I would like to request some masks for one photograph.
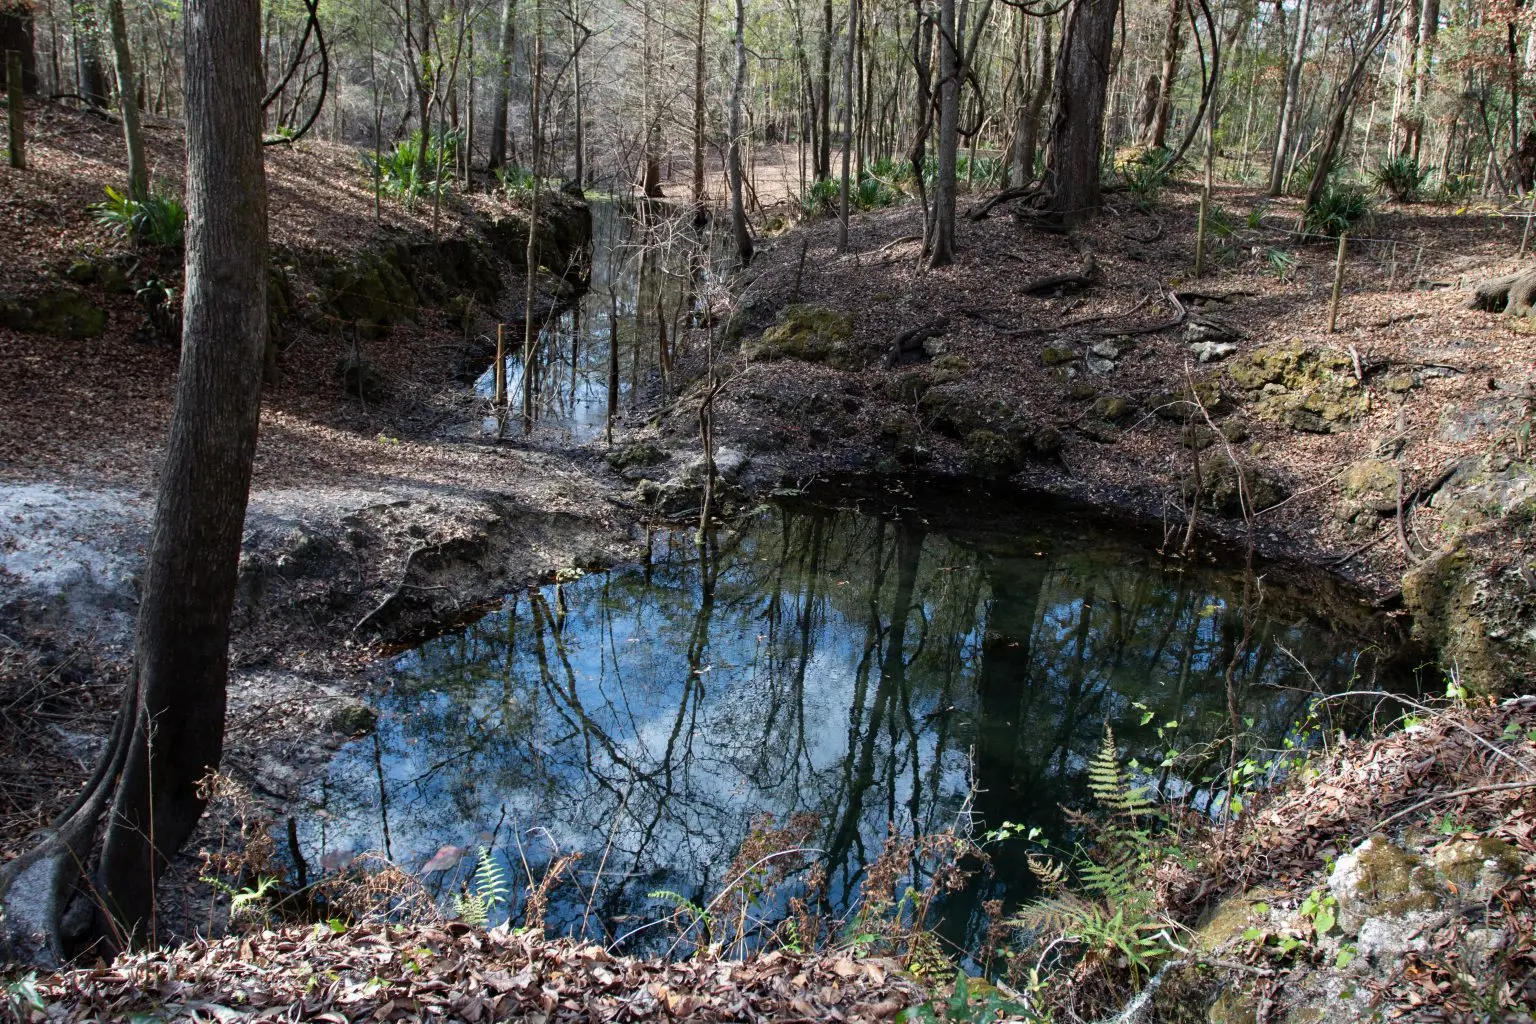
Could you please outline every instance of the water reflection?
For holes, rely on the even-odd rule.
[[[589,286],[572,304],[544,325],[540,333],[535,407],[536,429],[547,437],[580,444],[599,436],[606,424],[611,339],[618,324],[620,412],[625,413],[661,376],[662,352],[674,357],[675,342],[699,308],[704,290],[716,279],[727,255],[725,241],[717,236],[712,222],[696,228],[690,216],[660,207],[596,199],[589,201],[592,217],[592,266]],[[521,332],[507,338],[507,394],[516,420],[522,387]],[[494,361],[474,383],[474,394],[484,402],[485,417],[478,429],[495,434],[496,422],[490,411],[495,389]]]
[[[1064,835],[1060,804],[1083,802],[1086,765],[1109,721],[1131,754],[1155,765],[1168,743],[1186,751],[1220,736],[1228,717],[1226,674],[1231,664],[1238,708],[1256,735],[1276,745],[1317,687],[1338,687],[1358,669],[1350,643],[1285,613],[1272,598],[1244,646],[1240,580],[1209,571],[1164,572],[1125,542],[1036,519],[1007,533],[939,533],[914,516],[893,519],[800,504],[767,507],[742,531],[715,537],[701,553],[684,533],[657,535],[640,565],[511,596],[500,609],[463,630],[398,657],[391,691],[377,698],[378,732],[343,749],[320,789],[308,853],[381,848],[417,867],[438,847],[538,825],[549,832],[523,840],[530,864],[543,863],[553,848],[584,851],[582,890],[554,907],[557,927],[574,927],[593,898],[590,933],[612,935],[636,916],[657,913],[646,893],[667,888],[700,900],[716,891],[755,814],[816,813],[832,903],[846,902],[891,824],[921,831],[942,829],[972,797],[984,820],[1019,820]],[[958,931],[981,927],[970,908],[983,894],[1016,898],[1028,892],[1027,871],[1005,858],[997,875],[949,909]]]

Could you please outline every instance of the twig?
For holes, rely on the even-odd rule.
[[[1171,319],[1151,325],[1140,327],[1113,329],[1101,328],[1094,333],[1107,336],[1112,335],[1141,335],[1155,333],[1180,325],[1187,319],[1188,314],[1186,308],[1174,292],[1169,291],[1164,293],[1169,302],[1174,306],[1176,313]]]
[[[1482,793],[1513,790],[1536,787],[1536,779],[1479,786],[1433,795],[1383,819],[1374,826],[1371,831],[1378,831],[1388,824],[1425,807],[1438,802]]]

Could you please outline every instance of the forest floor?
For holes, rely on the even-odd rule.
[[[919,214],[911,204],[855,217],[846,254],[836,252],[836,222],[821,219],[763,240],[734,307],[716,321],[741,337],[716,414],[718,437],[750,460],[741,486],[760,491],[835,474],[864,474],[899,492],[925,477],[979,477],[1059,494],[1168,526],[1166,547],[1177,548],[1193,502],[1206,536],[1252,541],[1262,554],[1329,566],[1359,584],[1356,614],[1402,616],[1404,577],[1463,532],[1500,522],[1536,490],[1525,462],[1536,337],[1505,317],[1461,308],[1471,283],[1519,267],[1523,220],[1426,206],[1385,208],[1352,244],[1336,332],[1327,323],[1335,247],[1294,236],[1295,204],[1231,186],[1217,190],[1224,231],[1212,240],[1207,276],[1192,281],[1197,192],[1174,183],[1146,214],[1112,193],[1105,214],[1073,238],[1046,233],[1000,210],[959,224],[955,265],[927,272],[918,265]],[[498,442],[477,433],[479,409],[459,374],[466,333],[445,308],[419,308],[364,344],[384,397],[351,394],[339,367],[355,346],[315,305],[299,269],[278,376],[265,395],[237,618],[226,771],[276,806],[290,801],[340,741],[368,724],[357,699],[391,648],[423,626],[473,614],[477,603],[567,567],[610,564],[630,555],[634,527],[698,451],[696,398],[641,412],[626,427],[623,446],[658,442],[665,461],[613,471],[602,447]],[[0,327],[0,856],[11,857],[84,778],[105,731],[130,648],[135,591],[175,379],[175,347],[158,340],[136,290],[167,267],[108,233],[89,212],[121,175],[116,129],[90,117],[47,107],[29,120],[29,171],[0,170],[0,305],[48,293],[81,297],[104,318],[94,332],[70,326],[93,314],[69,309],[61,336]],[[471,234],[489,199],[383,206],[380,222],[355,150],[316,142],[268,151],[274,255],[299,268],[387,241]],[[149,127],[153,175],[173,187],[182,173],[178,138],[169,125]],[[1088,251],[1096,263],[1086,287],[1024,294],[1025,282],[1078,269]],[[1495,551],[1527,589],[1525,536],[1516,530]],[[1242,465],[1251,518],[1222,491],[1223,464]],[[1320,841],[1286,884],[1314,884],[1328,854]],[[521,319],[520,302],[511,298],[484,312],[480,323]],[[1533,854],[1529,831],[1505,820],[1507,840]],[[1198,356],[1211,343],[1234,346],[1206,364]],[[1206,449],[1195,486],[1190,443]],[[1420,792],[1405,784],[1396,807]]]

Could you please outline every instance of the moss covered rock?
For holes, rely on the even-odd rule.
[[[968,468],[975,475],[988,478],[1003,478],[1012,474],[1019,467],[1020,457],[1018,449],[1012,441],[1002,435],[988,429],[978,429],[969,434],[965,440],[965,455]]]
[[[1218,381],[1209,378],[1195,381],[1192,389],[1188,382],[1176,389],[1154,395],[1149,402],[1149,407],[1161,418],[1171,420],[1204,419],[1201,409],[1212,417],[1219,417],[1230,411],[1231,407]]]
[[[1420,857],[1409,853],[1383,836],[1373,836],[1349,853],[1339,859],[1328,881],[1329,890],[1336,899],[1338,924],[1346,934],[1356,934],[1367,919],[1387,915],[1402,915],[1410,912],[1432,910],[1440,906],[1445,892],[1432,868]]]
[[[1256,513],[1277,504],[1289,495],[1290,489],[1279,475],[1267,467],[1247,460],[1242,460],[1241,471],[1227,450],[1223,448],[1210,450],[1200,459],[1198,480],[1193,470],[1185,477],[1182,490],[1185,501],[1198,500],[1201,507],[1226,517],[1235,518],[1243,516],[1245,504],[1248,513]]]
[[[26,296],[0,296],[0,325],[21,331],[68,339],[83,339],[98,336],[106,326],[107,314],[80,289],[66,286],[52,288]]]
[[[1395,493],[1399,479],[1397,467],[1391,462],[1375,459],[1364,459],[1351,464],[1344,470],[1339,479],[1340,490],[1346,497],[1356,498],[1368,495],[1381,495]]]
[[[778,315],[777,322],[766,330],[757,341],[744,346],[743,351],[748,361],[765,361],[787,359],[826,363],[837,368],[850,369],[863,363],[852,343],[853,323],[850,315],[827,307],[808,304],[786,306]]]
[[[1042,364],[1049,367],[1067,364],[1078,358],[1078,353],[1075,347],[1065,343],[1050,343],[1041,348],[1040,357]]]
[[[1254,413],[1261,418],[1282,422],[1299,432],[1329,433],[1342,428],[1368,410],[1368,398],[1353,375],[1353,362],[1348,354],[1336,350],[1307,346],[1297,340],[1286,343],[1261,347],[1230,362],[1227,372],[1232,382],[1254,396]]]

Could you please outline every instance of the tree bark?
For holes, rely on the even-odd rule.
[[[1300,80],[1307,45],[1311,0],[1300,0],[1292,51],[1283,88],[1281,112],[1278,120],[1276,141],[1272,161],[1268,195],[1279,196],[1284,184],[1285,170],[1300,102]]]
[[[1377,0],[1375,25],[1363,44],[1351,72],[1339,85],[1324,138],[1317,151],[1317,162],[1306,194],[1305,205],[1311,207],[1318,202],[1334,163],[1339,146],[1345,134],[1351,105],[1376,49],[1390,31],[1391,23],[1384,8],[1385,0]]]
[[[956,170],[959,135],[960,58],[958,51],[956,0],[940,0],[939,44],[940,60],[938,147],[938,165],[935,183],[933,227],[930,240],[928,265],[932,268],[950,265],[953,261],[956,205]]]
[[[79,95],[94,108],[104,108],[108,106],[109,87],[100,56],[99,33],[94,0],[85,0],[75,7],[74,32],[77,44],[77,68]]]
[[[832,0],[823,0],[823,30],[821,38],[818,84],[817,111],[818,130],[816,151],[813,158],[815,176],[818,181],[830,178],[830,115],[831,59],[835,30],[833,18]]]
[[[122,0],[108,0],[108,10],[114,50],[128,168],[129,193],[132,198],[142,201],[148,197],[149,184],[131,52]]]
[[[1015,149],[1016,182],[1019,187],[1027,184],[1034,174],[1039,131],[1043,109],[1053,87],[1052,18],[1039,18],[1040,34],[1032,59],[1034,85],[1025,108],[1021,112],[1019,139]]]
[[[858,0],[849,0],[847,43],[843,80],[843,135],[841,149],[840,198],[838,252],[846,251],[848,240],[848,223],[850,211],[850,149],[852,141],[854,101],[853,88]]]
[[[1171,118],[1173,84],[1177,73],[1183,41],[1182,30],[1184,0],[1169,0],[1162,54],[1162,63],[1157,94],[1154,103],[1152,120],[1144,144],[1155,149],[1165,147],[1168,128]]]
[[[36,61],[34,13],[32,6],[26,3],[10,5],[0,0],[0,56],[11,51],[18,52],[21,62],[21,86],[24,93],[29,95],[36,94],[39,88]]]
[[[1101,193],[1100,170],[1104,137],[1104,116],[1113,40],[1119,0],[1075,0],[1064,27],[1060,63],[1053,93],[1055,110],[1045,176],[1050,194],[1048,210],[1061,228],[1070,229],[1098,212]]]
[[[753,244],[746,220],[743,192],[743,171],[741,154],[742,116],[746,75],[746,50],[744,36],[745,13],[744,0],[735,0],[734,48],[736,61],[730,107],[729,126],[730,137],[728,156],[731,197],[733,238],[738,257],[744,267],[753,258]]]
[[[514,51],[516,39],[516,14],[517,0],[503,0],[501,12],[499,48],[495,76],[495,86],[489,149],[488,166],[493,170],[504,166],[508,160],[509,150],[508,120]]]
[[[267,338],[267,208],[262,151],[260,8],[259,0],[185,0],[185,37],[188,230],[182,354],[167,454],[162,473],[137,625],[134,673],[121,713],[131,724],[130,739],[108,820],[99,873],[99,928],[113,945],[150,939],[155,884],[204,811],[198,781],[219,765],[223,739],[230,617],[235,592],[240,545],[258,429],[263,349]]]
[[[1419,21],[1418,51],[1415,60],[1415,75],[1412,104],[1414,116],[1409,123],[1411,135],[1406,148],[1415,161],[1419,160],[1422,143],[1425,112],[1430,80],[1429,73],[1438,32],[1440,16],[1440,0],[1423,0]]]

